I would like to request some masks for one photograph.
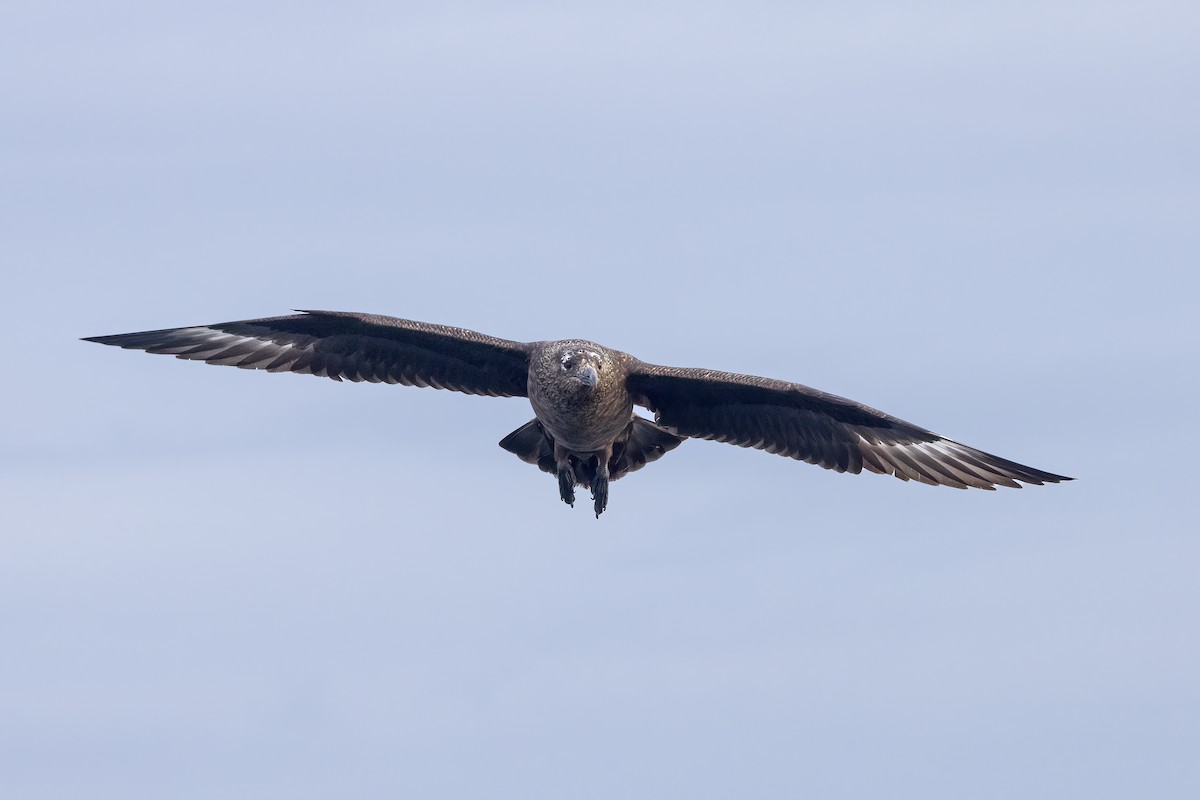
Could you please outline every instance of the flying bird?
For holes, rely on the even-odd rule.
[[[597,519],[608,505],[609,483],[658,459],[688,438],[701,438],[764,450],[840,472],[868,471],[933,485],[987,489],[1068,481],[1073,479],[1030,467],[972,448],[854,401],[791,382],[711,370],[654,365],[596,343],[575,339],[521,343],[454,327],[354,312],[303,311],[294,315],[86,338],[92,342],[247,369],[301,373],[341,380],[395,383],[501,397],[528,397],[535,417],[499,441],[501,447],[557,478],[560,498],[573,507],[576,486],[590,490]],[[653,421],[634,412],[635,405],[655,413]]]

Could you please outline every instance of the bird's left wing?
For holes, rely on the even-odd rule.
[[[529,346],[463,329],[384,316],[347,312],[306,311],[295,315],[87,338],[95,342],[220,365],[317,375],[337,380],[383,382],[448,389],[466,393],[497,396],[527,396]]]
[[[656,421],[677,435],[708,439],[765,450],[841,472],[869,471],[930,484],[991,489],[998,485],[1020,488],[1020,482],[1035,484],[1054,483],[1072,479],[1029,467],[961,444],[867,406],[798,384],[758,377],[707,370],[669,367],[636,362],[629,365],[627,385],[636,403],[656,412]]]

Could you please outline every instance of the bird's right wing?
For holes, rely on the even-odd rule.
[[[1055,483],[1072,479],[1040,470],[969,447],[867,406],[799,384],[753,376],[698,369],[669,367],[637,362],[630,365],[626,383],[637,403],[655,412],[657,422],[676,435],[708,439],[760,449],[841,472],[860,473],[863,469],[929,484],[990,489],[998,485],[1020,488],[1020,482],[1034,484]]]
[[[295,315],[87,338],[94,342],[222,365],[317,375],[337,380],[382,382],[448,389],[466,393],[496,396],[527,396],[529,346],[464,329],[376,315],[347,312],[306,311]]]

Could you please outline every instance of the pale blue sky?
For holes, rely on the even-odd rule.
[[[1194,3],[750,4],[55,3],[8,0],[0,10],[0,324],[10,348],[1,432],[0,791],[6,798],[651,797],[1191,798],[1200,795],[1200,594],[1192,454],[1197,451],[1200,207],[1199,14]],[[559,503],[554,481],[495,445],[532,415],[527,403],[215,368],[83,344],[76,337],[278,314],[296,307],[370,311],[469,327],[518,340],[584,336],[653,361],[772,375],[844,394],[993,453],[1081,478],[1069,486],[969,493],[831,473],[752,451],[694,441],[616,485],[603,519]]]

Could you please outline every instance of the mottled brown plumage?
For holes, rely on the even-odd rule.
[[[583,339],[522,343],[492,337],[464,329],[381,316],[346,312],[308,311],[288,316],[89,338],[95,342],[241,368],[312,374],[338,380],[397,383],[494,396],[528,396],[536,418],[502,439],[501,446],[558,478],[561,499],[573,506],[575,486],[590,487],[597,518],[607,506],[608,483],[655,460],[688,438],[703,438],[756,448],[842,472],[872,471],[929,484],[989,489],[1066,481],[1072,479],[1026,466],[969,447],[866,406],[795,383],[710,370],[656,366]],[[653,422],[633,412],[636,404],[656,413]]]

